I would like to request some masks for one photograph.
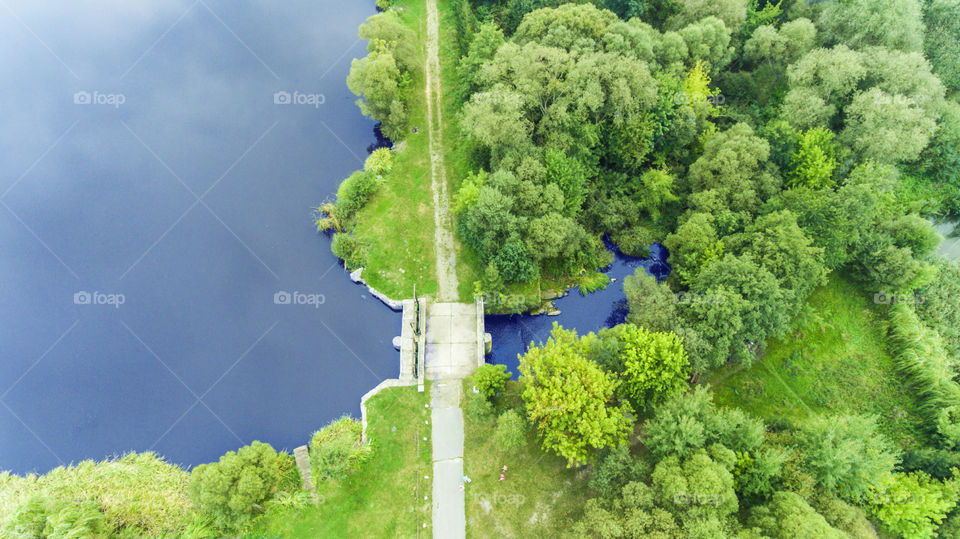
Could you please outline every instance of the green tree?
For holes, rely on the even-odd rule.
[[[736,512],[739,504],[734,488],[734,481],[731,473],[733,456],[731,451],[719,445],[712,445],[708,451],[698,450],[685,457],[674,455],[667,456],[658,463],[652,472],[652,485],[657,499],[661,506],[678,516],[682,521],[713,518],[722,519],[728,518]]]
[[[681,282],[688,284],[694,281],[704,266],[723,254],[723,245],[714,226],[715,218],[707,213],[691,213],[677,228],[675,232],[667,236],[664,242],[670,253],[673,270],[678,276]]]
[[[249,445],[241,448],[237,452],[229,451],[215,463],[201,464],[192,470],[190,480],[190,498],[201,511],[211,516],[218,527],[231,531],[241,530],[252,521],[253,517],[263,510],[263,503],[271,497],[279,482],[279,460],[276,451],[268,444],[256,441]]]
[[[516,411],[511,409],[504,412],[499,416],[494,436],[495,443],[497,447],[504,451],[511,451],[525,444],[527,424],[523,417]]]
[[[830,187],[834,184],[833,173],[838,165],[835,155],[833,140],[834,136],[832,132],[822,127],[806,130],[801,134],[797,144],[797,149],[790,159],[791,172],[788,176],[788,184],[792,187],[803,186],[815,189]]]
[[[361,59],[353,59],[347,81],[348,88],[360,98],[357,103],[363,114],[382,122],[381,129],[386,136],[397,140],[401,137],[406,119],[406,109],[401,94],[400,71],[393,56],[388,52],[374,52]]]
[[[77,503],[38,495],[34,495],[18,508],[4,536],[42,539],[72,539],[76,538],[93,539],[105,539],[111,536],[111,532],[104,516],[93,502],[89,501]]]
[[[898,473],[891,476],[872,493],[870,502],[877,517],[888,530],[907,539],[924,539],[935,536],[938,525],[942,522],[955,506],[960,495],[960,484],[955,478],[941,483],[922,472],[912,473]],[[959,471],[954,469],[954,476]]]
[[[957,38],[960,33],[960,0],[931,0],[925,4],[924,19],[926,26],[926,33],[924,41],[925,56],[932,62],[934,72],[945,85],[955,90],[960,89],[960,42]]]
[[[844,539],[848,536],[830,525],[823,516],[816,512],[802,497],[795,493],[779,491],[773,494],[772,500],[769,504],[753,508],[749,522],[768,536],[777,539],[790,539],[800,537],[814,537],[828,539]]]
[[[668,22],[668,26],[674,29],[696,22],[711,16],[719,18],[731,32],[736,33],[746,20],[749,0],[722,0],[718,1],[696,0],[680,0],[681,9],[680,13]]]
[[[621,355],[625,368],[622,377],[625,390],[636,409],[645,410],[661,402],[667,397],[684,389],[689,372],[689,362],[681,340],[677,335],[671,332],[652,332],[642,327],[627,325],[621,336],[622,342]]]
[[[924,27],[922,18],[921,5],[918,0],[836,0],[826,4],[818,21],[819,27],[833,43],[843,43],[853,48],[862,48],[870,46],[879,46],[911,52],[921,51],[923,43]]]
[[[329,479],[341,480],[354,470],[362,463],[370,458],[372,451],[370,446],[361,442],[362,426],[359,422],[349,417],[344,416],[318,431],[312,436],[309,446],[309,451],[314,479],[322,481]]]
[[[505,390],[507,382],[513,373],[507,372],[507,365],[501,365],[485,363],[476,369],[472,377],[473,382],[482,395],[489,399],[501,393]]]
[[[417,52],[417,38],[413,31],[402,24],[396,11],[386,11],[369,17],[366,22],[359,27],[358,33],[360,38],[368,41],[367,50],[371,53],[388,51],[396,61],[398,68],[405,73],[411,73],[423,68]]]
[[[532,346],[520,359],[519,369],[522,375],[523,390],[522,394],[530,421],[535,424],[542,439],[543,448],[567,459],[568,465],[592,461],[599,449],[623,444],[631,426],[627,416],[631,411],[628,404],[615,405],[613,401],[617,381],[586,357],[587,347],[572,330],[565,330],[555,323],[551,336],[543,346]]]
[[[620,446],[604,451],[599,458],[597,464],[590,473],[589,486],[604,498],[612,499],[619,495],[624,487],[629,483],[646,479],[651,471],[647,462],[632,455],[628,446]]]
[[[806,468],[822,488],[852,501],[861,501],[869,494],[870,488],[884,484],[899,459],[899,452],[877,429],[875,418],[850,415],[832,417],[822,416],[813,419],[803,427],[797,438],[799,449],[804,458]]]
[[[677,297],[666,283],[658,284],[656,278],[648,274],[644,268],[638,268],[634,275],[629,275],[624,278],[623,286],[629,309],[626,321],[631,324],[647,328],[652,331],[669,331],[676,322],[677,312]]]
[[[672,514],[658,505],[653,489],[644,483],[633,481],[623,487],[618,496],[608,499],[589,499],[584,506],[583,517],[572,526],[573,537],[611,539],[626,539],[630,537],[647,537],[661,539],[683,536],[683,532]]]
[[[666,204],[679,200],[677,196],[673,193],[674,179],[667,171],[655,169],[650,169],[640,176],[640,181],[642,185],[639,195],[639,207],[646,212],[655,221],[659,219]]]

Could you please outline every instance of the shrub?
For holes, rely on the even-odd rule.
[[[348,233],[342,232],[333,235],[331,245],[331,249],[335,256],[344,260],[345,265],[349,269],[355,269],[364,266],[366,262],[365,257],[365,251],[355,237]]]
[[[481,393],[475,393],[469,392],[466,397],[465,414],[472,421],[480,423],[484,423],[490,421],[494,414],[493,404]]]
[[[511,378],[512,373],[507,372],[505,365],[485,364],[477,368],[473,376],[474,384],[483,396],[489,399],[501,393],[505,390],[507,381]]]
[[[211,516],[216,526],[222,530],[237,531],[244,529],[263,508],[262,504],[272,496],[280,480],[279,454],[268,444],[255,441],[235,452],[230,451],[221,457],[218,462],[198,466],[192,471],[190,479],[190,498],[201,511]]]
[[[364,162],[364,172],[378,176],[389,173],[392,167],[392,160],[393,152],[388,148],[378,148],[371,153]]]
[[[623,253],[629,256],[643,258],[650,257],[650,247],[655,240],[654,233],[645,227],[638,225],[615,234],[612,239]]]
[[[312,472],[315,479],[319,481],[330,479],[341,480],[363,462],[369,459],[372,451],[370,446],[361,442],[362,426],[359,422],[349,417],[344,416],[328,425],[313,435],[309,444]]]
[[[366,204],[369,199],[382,184],[382,179],[372,173],[364,171],[355,171],[341,183],[337,191],[335,209],[338,219],[345,221],[350,218]]]
[[[513,410],[506,410],[498,419],[497,427],[494,436],[495,443],[502,451],[509,451],[524,445],[526,437],[527,424],[517,411]]]

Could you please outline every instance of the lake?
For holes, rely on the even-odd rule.
[[[222,0],[146,2],[107,1],[57,4],[7,0],[0,9],[0,52],[4,60],[0,81],[4,110],[0,141],[0,470],[45,472],[56,465],[132,451],[153,450],[185,466],[206,462],[255,439],[288,449],[307,442],[312,432],[341,414],[359,415],[359,397],[383,379],[397,376],[398,362],[390,341],[399,331],[400,317],[353,283],[312,226],[312,207],[333,195],[340,180],[360,166],[374,137],[373,123],[361,116],[344,82],[352,59],[365,55],[365,44],[356,38],[357,26],[376,10],[374,2],[294,1],[279,3],[239,3]]]

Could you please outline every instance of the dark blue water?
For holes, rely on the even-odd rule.
[[[623,290],[623,279],[641,267],[660,281],[668,277],[671,269],[667,260],[669,256],[668,250],[660,244],[652,245],[649,258],[638,258],[626,256],[608,243],[615,256],[614,262],[603,272],[614,281],[609,283],[605,289],[584,296],[580,294],[578,288],[571,289],[568,295],[552,301],[561,312],[558,316],[536,315],[489,315],[485,317],[485,329],[492,337],[492,352],[487,358],[488,363],[505,364],[515,377],[520,376],[517,368],[519,355],[526,351],[531,342],[541,344],[547,340],[555,322],[568,329],[575,329],[581,335],[623,323],[628,312],[626,300]]]
[[[342,413],[359,413],[359,397],[382,379],[397,376],[398,362],[390,341],[399,330],[399,317],[352,283],[329,251],[329,241],[311,228],[311,207],[331,196],[341,178],[360,167],[367,147],[376,143],[372,123],[361,116],[344,82],[351,59],[366,54],[355,29],[375,9],[374,1],[294,0],[276,3],[217,0],[55,3],[7,0],[0,7],[0,103],[0,373],[0,469],[43,472],[59,464],[134,450],[154,450],[185,466],[213,460],[226,451],[257,439],[288,449],[305,442],[313,431]],[[324,304],[275,304],[275,293],[300,291],[302,301]],[[305,104],[275,104],[275,92],[288,92]],[[323,104],[309,105],[312,94],[323,94]]]

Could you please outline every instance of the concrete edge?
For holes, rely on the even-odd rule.
[[[416,385],[416,382],[397,379],[386,379],[381,382],[375,387],[366,393],[361,398],[361,420],[362,428],[361,443],[366,444],[367,440],[366,432],[367,426],[367,415],[366,402],[371,398],[387,388],[400,387],[407,387]]]
[[[382,302],[394,311],[402,311],[402,301],[396,300],[391,298],[385,294],[374,288],[361,278],[364,268],[358,268],[358,269],[350,273],[350,279],[355,283],[365,286],[371,294]]]

